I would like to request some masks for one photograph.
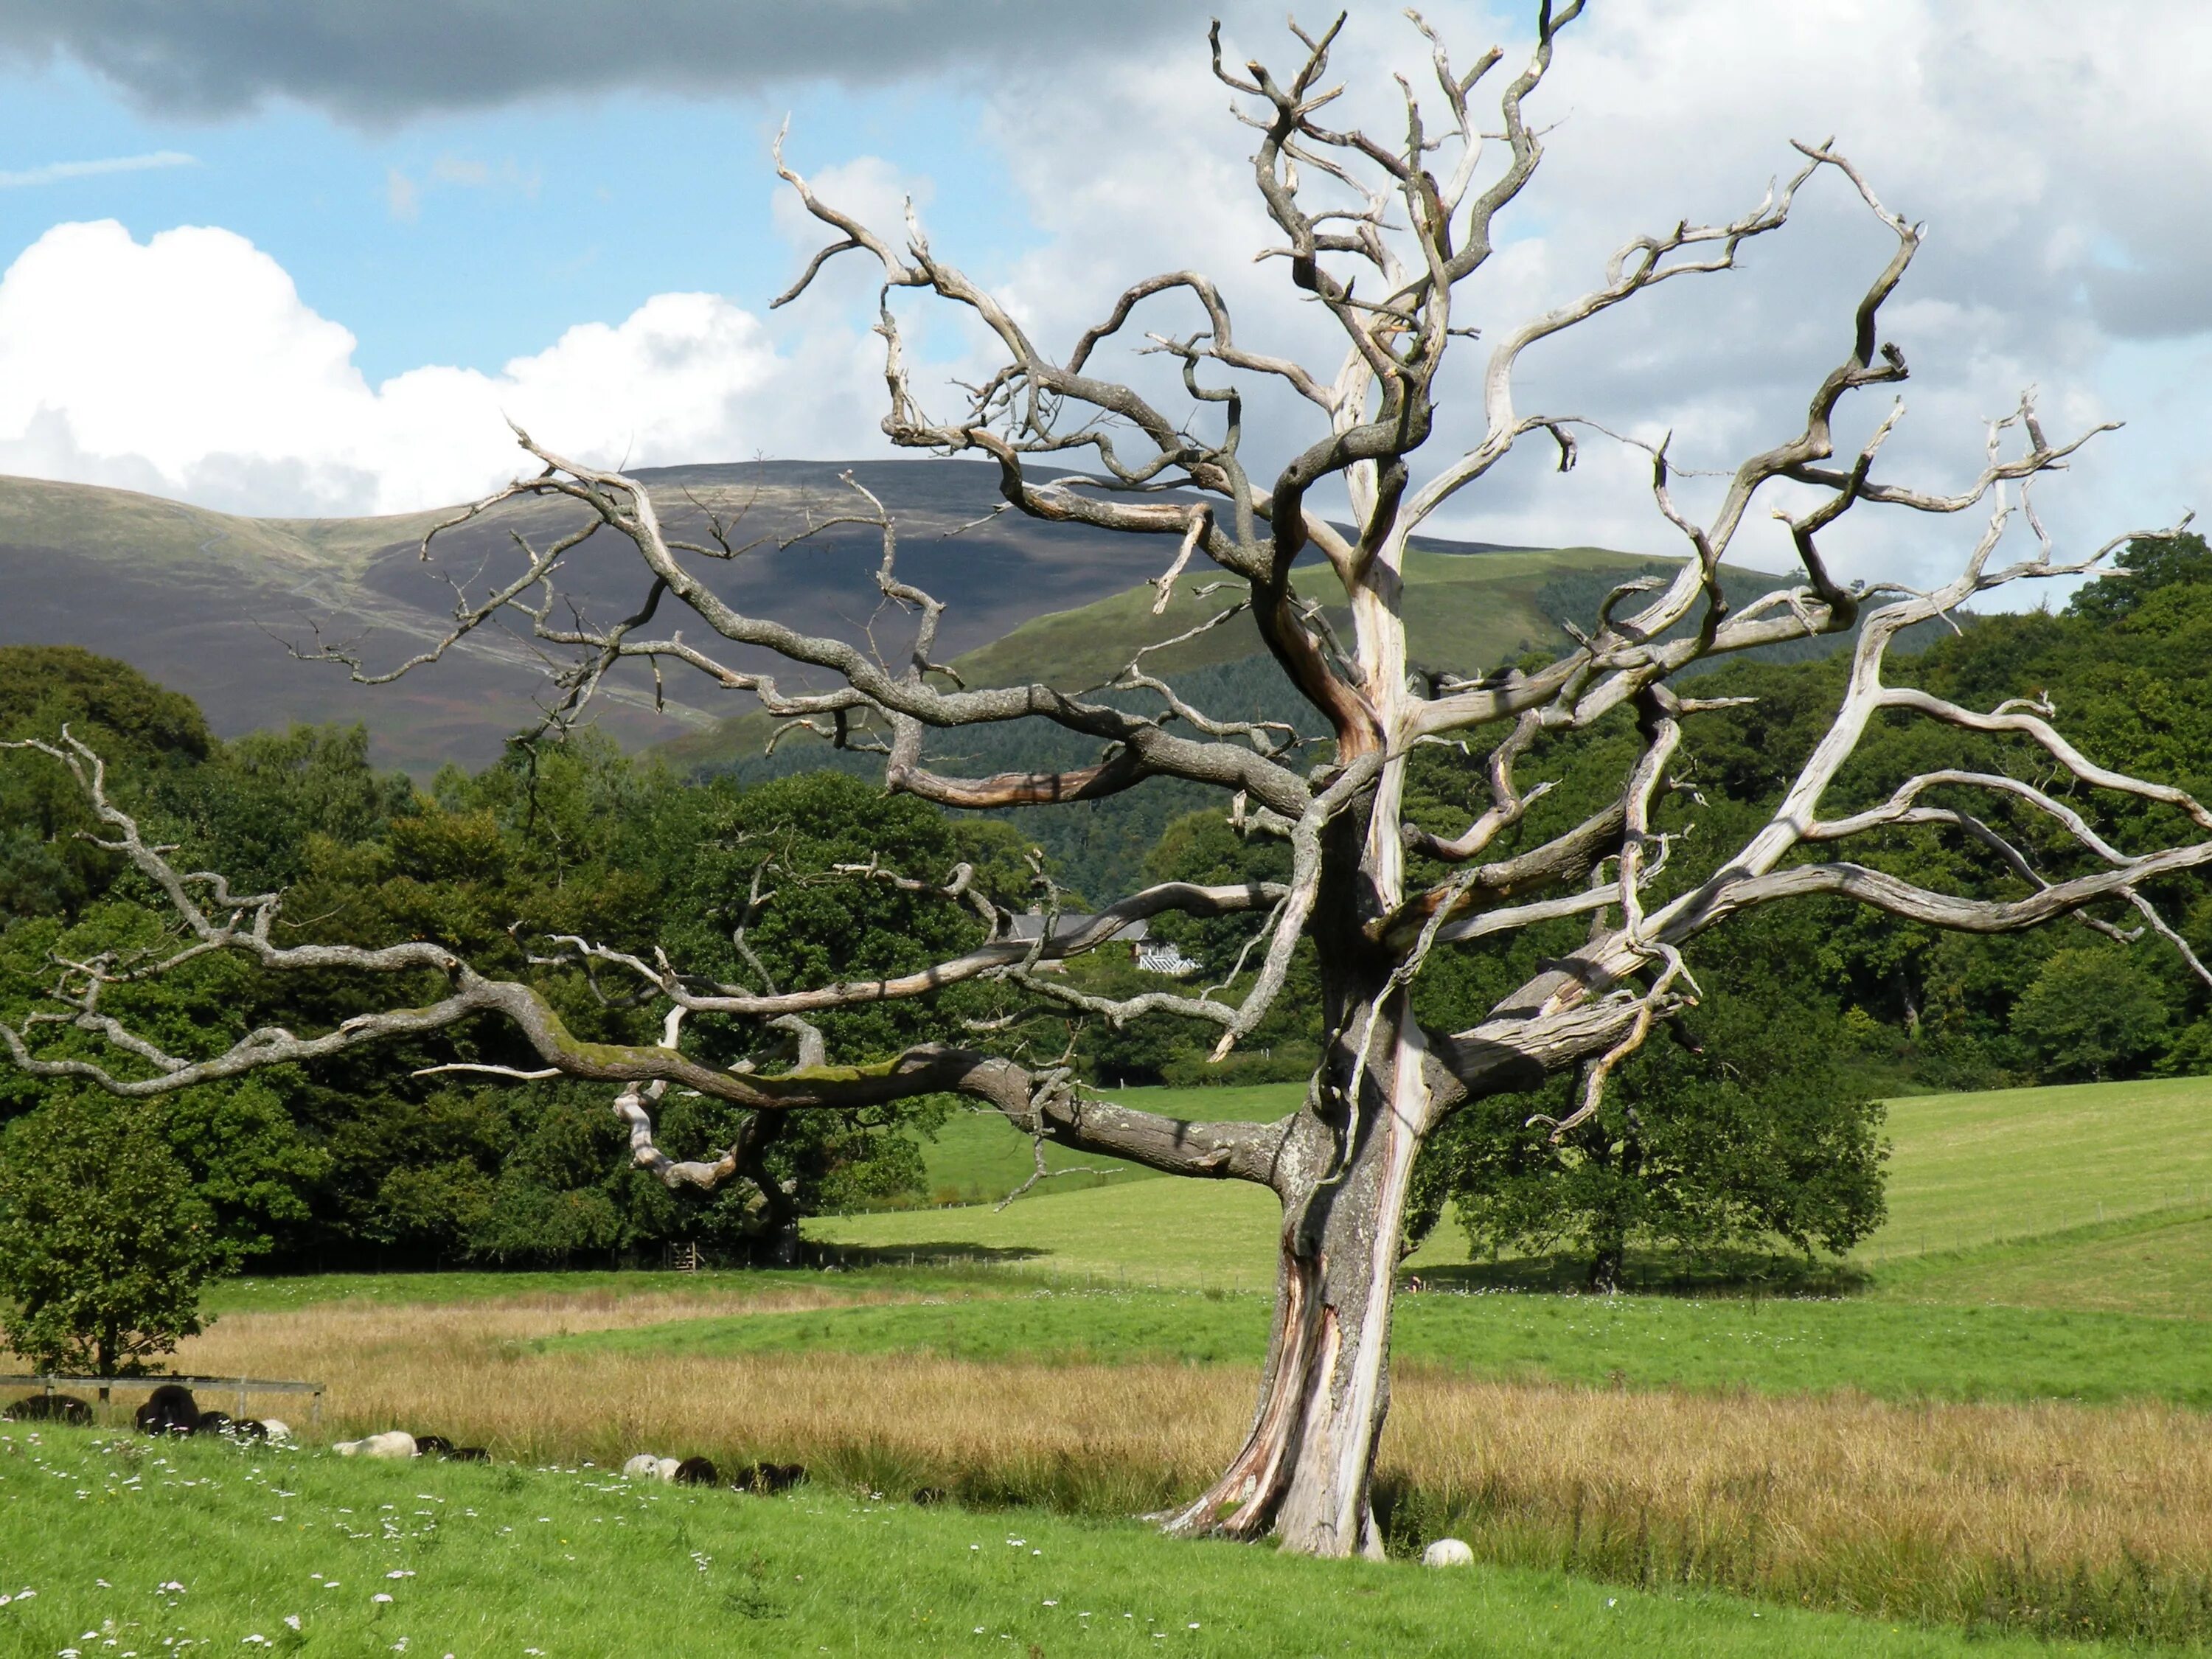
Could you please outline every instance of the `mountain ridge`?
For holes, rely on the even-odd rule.
[[[76,644],[119,658],[198,702],[220,735],[298,720],[366,724],[379,762],[426,776],[448,760],[477,767],[497,757],[507,735],[532,723],[544,684],[531,641],[502,629],[483,629],[441,660],[380,688],[359,687],[341,666],[295,660],[324,640],[356,642],[370,671],[387,669],[435,642],[449,625],[457,584],[476,592],[512,557],[512,535],[543,540],[580,520],[572,502],[515,501],[438,538],[431,562],[420,557],[421,538],[456,507],[350,520],[247,517],[104,486],[0,476],[0,643]],[[765,541],[737,558],[694,561],[714,591],[738,607],[897,655],[898,618],[886,614],[873,580],[881,545],[872,526],[842,525],[787,548],[774,544],[854,499],[840,480],[849,470],[898,520],[900,574],[947,603],[939,648],[983,682],[1017,677],[1102,678],[1140,644],[1185,630],[1216,611],[1187,576],[1164,617],[1152,617],[1152,588],[1170,551],[1153,538],[1035,521],[1000,508],[994,465],[961,459],[896,459],[859,462],[749,462],[638,470],[673,534],[702,534],[708,511],[737,522],[732,542]],[[1449,604],[1414,619],[1416,647],[1439,623],[1438,658],[1456,669],[1552,629],[1527,600],[1561,566],[1627,568],[1636,556],[1594,549],[1550,552],[1420,538],[1409,561],[1409,580]],[[672,676],[658,700],[647,672],[625,669],[609,685],[593,719],[627,748],[657,747],[690,764],[743,718],[699,680]],[[601,535],[568,556],[562,593],[595,617],[629,614],[647,589],[644,568],[625,541]],[[1233,661],[1261,649],[1248,617],[1147,659],[1171,673]],[[759,653],[730,652],[738,668],[775,667],[787,687],[817,678]]]

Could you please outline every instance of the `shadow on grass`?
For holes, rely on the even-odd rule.
[[[1049,1254],[1045,1249],[1026,1246],[990,1246],[963,1241],[877,1246],[844,1244],[816,1246],[813,1252],[823,1265],[848,1268],[877,1267],[946,1267],[1004,1265],[1040,1259]]]
[[[1871,1288],[1874,1277],[1864,1268],[1852,1263],[1813,1261],[1800,1256],[1745,1250],[1689,1255],[1663,1251],[1630,1252],[1618,1288],[1635,1294],[1694,1297],[1836,1297],[1859,1294]],[[1589,1291],[1589,1267],[1587,1257],[1554,1255],[1431,1267],[1401,1280],[1405,1289],[1568,1293]]]

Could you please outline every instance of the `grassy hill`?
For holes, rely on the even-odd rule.
[[[1453,544],[1431,543],[1408,554],[1406,570],[1410,660],[1468,675],[1499,665],[1533,643],[1550,644],[1562,639],[1557,621],[1539,601],[1545,590],[1571,578],[1626,580],[1653,562],[1641,556],[1599,548],[1473,550]],[[1183,635],[1224,610],[1234,596],[1224,592],[1199,598],[1204,575],[1179,582],[1164,614],[1152,615],[1157,591],[1138,585],[1077,607],[1035,617],[1004,635],[954,658],[953,667],[971,686],[1041,682],[1073,691],[1105,684],[1144,647]],[[1183,643],[1155,652],[1145,659],[1149,671],[1181,679],[1204,671],[1251,661],[1265,648],[1248,613]],[[678,766],[715,769],[740,765],[760,755],[775,723],[753,713],[707,732],[684,734],[664,744],[661,750]],[[1306,566],[1297,586],[1326,605],[1340,596],[1324,565]],[[1297,705],[1233,706],[1200,705],[1241,717],[1282,718],[1297,712]],[[951,740],[974,748],[980,734],[963,732]],[[1340,607],[1329,612],[1340,627],[1349,617]]]
[[[568,503],[516,502],[439,541],[436,560],[419,558],[421,538],[454,509],[361,519],[253,519],[108,488],[0,477],[0,643],[70,643],[117,656],[199,702],[222,735],[297,720],[366,723],[380,760],[426,775],[447,760],[478,766],[496,756],[505,736],[532,723],[543,683],[532,651],[504,630],[489,629],[396,684],[363,689],[337,665],[299,663],[288,647],[331,641],[357,647],[372,668],[389,667],[438,641],[448,626],[457,589],[478,593],[515,568],[513,536],[542,545],[579,521]],[[975,683],[1041,676],[1079,684],[1108,675],[1144,641],[1170,636],[1213,613],[1187,580],[1164,618],[1148,611],[1164,552],[1149,540],[996,514],[996,469],[969,460],[904,460],[863,463],[769,462],[641,470],[671,535],[705,542],[709,514],[721,519],[740,557],[694,562],[717,594],[747,611],[896,653],[906,618],[880,613],[873,578],[880,543],[866,526],[841,526],[786,550],[775,544],[848,499],[837,476],[849,466],[898,516],[902,573],[948,604],[939,641]],[[1413,556],[1410,580],[1437,592],[1416,637],[1443,662],[1491,662],[1554,629],[1532,608],[1534,592],[1557,574],[1627,569],[1638,561],[1595,549],[1528,554],[1437,540]],[[616,675],[596,718],[629,747],[668,743],[679,763],[725,764],[759,749],[766,726],[699,683],[670,682],[659,708],[646,678]],[[610,537],[586,543],[566,559],[560,585],[592,617],[628,613],[643,593],[640,563],[627,544]],[[1158,659],[1176,673],[1252,657],[1261,647],[1248,617]],[[739,666],[767,665],[737,652]]]
[[[1323,721],[1284,678],[1247,614],[1200,632],[1234,600],[1227,592],[1200,599],[1201,580],[1179,583],[1164,615],[1152,614],[1157,590],[1139,585],[1069,610],[1050,611],[956,658],[953,668],[969,686],[1042,682],[1152,714],[1161,705],[1152,693],[1101,690],[1141,649],[1172,640],[1144,657],[1146,670],[1170,679],[1190,705],[1216,717],[1282,722],[1311,740],[1326,735]],[[1534,647],[1550,653],[1566,641],[1562,619],[1589,624],[1610,589],[1638,575],[1670,574],[1674,564],[1596,547],[1502,550],[1431,542],[1410,552],[1406,569],[1409,660],[1416,669],[1474,675],[1512,662]],[[1103,902],[1141,884],[1145,857],[1175,817],[1218,804],[1218,792],[1171,778],[1157,778],[1077,811],[1042,805],[999,815],[1055,862],[1057,877],[1089,902]],[[826,766],[873,778],[881,763],[872,754],[838,751],[802,733],[767,753],[777,724],[757,712],[659,744],[658,752],[682,771],[729,772],[748,782]],[[969,775],[1084,766],[1097,759],[1097,743],[1034,718],[926,734],[924,755],[947,772]],[[1324,606],[1336,592],[1334,576],[1317,561],[1300,571],[1301,591]],[[1844,639],[1765,647],[1759,655],[1790,659],[1844,648]],[[1772,586],[1777,577],[1731,568],[1726,583],[1735,599]],[[1340,608],[1328,612],[1343,638],[1350,619]],[[1919,629],[1901,643],[1911,651],[1933,635]]]
[[[1229,593],[1198,598],[1203,580],[1181,582],[1163,616],[1152,614],[1157,590],[1139,585],[1072,609],[1048,612],[955,659],[954,668],[969,686],[1041,681],[1067,690],[1097,690],[1150,643],[1195,636],[1146,656],[1146,668],[1170,678],[1191,705],[1218,717],[1283,722],[1310,738],[1324,735],[1321,719],[1284,678],[1247,614],[1205,632],[1194,632],[1233,601]],[[1625,579],[1667,565],[1602,549],[1581,547],[1542,551],[1468,549],[1436,542],[1413,550],[1407,566],[1410,657],[1415,666],[1474,674],[1510,662],[1534,644],[1550,648],[1565,640],[1559,617],[1591,618],[1607,590]],[[1158,778],[1079,811],[1033,806],[1002,815],[1018,834],[1053,858],[1060,878],[1090,902],[1102,902],[1140,884],[1145,857],[1175,817],[1218,803],[1217,792],[1176,779]],[[871,755],[838,752],[804,735],[765,752],[776,724],[757,712],[662,744],[658,752],[683,771],[730,771],[748,782],[828,765],[874,777],[881,763]],[[972,775],[1079,766],[1096,761],[1097,744],[1036,718],[928,734],[924,754],[946,771]],[[1300,574],[1303,591],[1324,604],[1336,592],[1333,576],[1318,562]],[[1150,693],[1104,691],[1103,698],[1151,714],[1161,706]],[[1740,572],[1745,586],[1770,580]],[[1340,631],[1349,617],[1332,612]]]
[[[2212,1079],[2179,1079],[1911,1097],[1890,1103],[1889,1219],[1856,1258],[1869,1266],[2064,1234],[2084,1264],[2136,1248],[2099,1237],[2096,1228],[2212,1205]],[[809,1226],[824,1242],[924,1255],[969,1249],[1054,1272],[1162,1285],[1262,1289],[1272,1284],[1276,1206],[1272,1195],[1245,1184],[1172,1179],[1126,1165],[1105,1176],[1067,1177],[1091,1190],[1060,1190],[1050,1181],[1001,1212],[985,1205],[818,1219]],[[997,1198],[1012,1191],[1032,1169],[1028,1142],[1000,1118],[976,1114],[956,1118],[926,1152],[933,1189]],[[1291,1107],[1299,1085],[1234,1090],[1128,1091],[1115,1097],[1178,1115],[1261,1120]],[[1467,1261],[1466,1241],[1448,1219],[1408,1267],[1427,1272]],[[1997,1252],[1974,1270],[1976,1284],[2027,1285],[2037,1273]],[[2153,1270],[2198,1306],[2209,1292],[2187,1291],[2188,1268],[2170,1261]],[[2212,1248],[2184,1231],[2155,1247],[2202,1255]],[[1110,1161],[1063,1154],[1048,1150],[1048,1166],[1108,1168]]]
[[[395,684],[364,689],[335,665],[299,663],[289,647],[337,641],[358,649],[370,668],[387,668],[435,643],[448,628],[458,591],[479,595],[516,570],[515,536],[541,546],[580,521],[568,503],[516,502],[439,540],[433,562],[419,557],[421,538],[454,509],[356,520],[241,517],[111,488],[0,477],[0,643],[73,643],[120,658],[199,702],[222,735],[297,720],[366,723],[380,760],[425,775],[447,761],[479,766],[498,755],[504,737],[534,722],[544,683],[534,652],[504,629],[486,629]],[[996,469],[971,460],[902,460],[864,463],[769,462],[641,470],[672,536],[705,543],[710,514],[720,520],[739,556],[692,561],[702,580],[733,605],[898,655],[912,619],[884,610],[873,581],[880,542],[867,526],[842,526],[787,549],[775,543],[849,500],[838,477],[848,466],[898,517],[901,574],[946,602],[939,645],[970,685],[1042,680],[1071,690],[1102,684],[1145,646],[1186,633],[1220,611],[1230,596],[1200,597],[1204,572],[1184,579],[1164,615],[1151,612],[1165,550],[1147,539],[996,514]],[[1586,618],[1608,585],[1668,562],[1593,546],[1522,550],[1431,538],[1417,542],[1406,566],[1413,663],[1466,674],[1499,665],[1531,645],[1557,644],[1561,615]],[[680,677],[661,690],[627,667],[609,678],[595,718],[628,747],[659,746],[679,767],[757,769],[770,726],[750,704]],[[1244,716],[1311,719],[1266,665],[1251,618],[1244,616],[1147,658],[1147,667],[1193,683],[1211,707]],[[630,612],[645,589],[629,545],[606,536],[571,551],[560,574],[561,593],[597,619]],[[939,756],[979,768],[1064,763],[1065,734],[1024,730],[959,733]],[[791,744],[769,771],[823,764],[823,748]],[[1301,581],[1325,605],[1338,597],[1324,566],[1314,561]],[[730,651],[739,668],[769,667],[766,655]]]
[[[503,737],[531,722],[542,682],[530,649],[501,630],[487,630],[435,667],[373,690],[354,685],[341,668],[295,662],[285,642],[358,641],[372,666],[392,666],[434,641],[448,625],[456,582],[475,593],[517,568],[511,535],[542,544],[579,522],[569,504],[517,503],[440,541],[441,556],[428,566],[417,556],[421,537],[453,509],[368,519],[263,519],[227,514],[122,489],[0,477],[0,643],[76,644],[120,658],[199,702],[224,736],[295,720],[367,723],[380,761],[427,774],[448,759],[477,766],[498,755]],[[1157,570],[1161,553],[1147,543],[1076,526],[1043,526],[1009,514],[994,518],[996,468],[969,460],[902,460],[864,463],[769,462],[641,470],[672,535],[704,542],[709,512],[722,519],[741,557],[696,561],[714,592],[744,608],[850,640],[896,652],[898,617],[877,618],[879,539],[866,527],[841,527],[786,550],[775,543],[850,498],[837,477],[848,465],[897,515],[903,537],[900,572],[948,602],[940,647],[958,653],[990,643],[1043,612],[1066,611],[1131,588]],[[616,680],[598,718],[625,744],[637,748],[714,723],[746,705],[714,704],[703,683],[671,682],[665,712],[656,713],[649,678]],[[645,592],[641,565],[629,544],[605,537],[574,550],[562,568],[562,589],[595,618],[629,614]]]

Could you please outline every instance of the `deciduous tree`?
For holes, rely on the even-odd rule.
[[[0,1144],[0,1331],[8,1346],[42,1370],[109,1376],[136,1374],[201,1328],[198,1302],[202,1285],[231,1257],[221,1245],[212,1210],[194,1194],[188,1173],[167,1145],[158,1107],[144,1102],[84,1098],[72,1092],[10,1125]]]
[[[1817,1249],[1839,1256],[1868,1236],[1883,1218],[1881,1107],[1842,1074],[1836,1055],[1850,1046],[1832,1012],[1789,1002],[1787,991],[1762,995],[1708,986],[1709,996],[1622,1066],[1596,1112],[1562,1136],[1516,1097],[1471,1103],[1431,1144],[1441,1168],[1424,1173],[1450,1195],[1477,1250],[1581,1251],[1592,1291],[1619,1289],[1631,1245],[1662,1245],[1692,1254],[1778,1239],[1810,1257]],[[1563,1100],[1543,1102],[1557,1115],[1570,1109]],[[1564,1078],[1547,1092],[1565,1095]]]
[[[2082,1080],[2102,1080],[2156,1051],[2166,1039],[2170,1012],[2157,981],[2118,947],[2102,942],[2057,951],[2014,1006],[2011,1024],[2049,1076]]]

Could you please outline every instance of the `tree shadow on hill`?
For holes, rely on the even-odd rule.
[[[1029,1246],[987,1246],[964,1241],[878,1246],[842,1245],[817,1247],[814,1253],[822,1265],[851,1268],[903,1267],[939,1267],[1006,1265],[1042,1259],[1050,1252]]]
[[[1686,1297],[1834,1297],[1861,1294],[1872,1285],[1872,1274],[1856,1264],[1751,1250],[1686,1253],[1631,1250],[1623,1266],[1620,1289],[1633,1294]],[[1429,1267],[1401,1277],[1401,1287],[1410,1291],[1589,1293],[1589,1264],[1587,1256],[1552,1255]]]

